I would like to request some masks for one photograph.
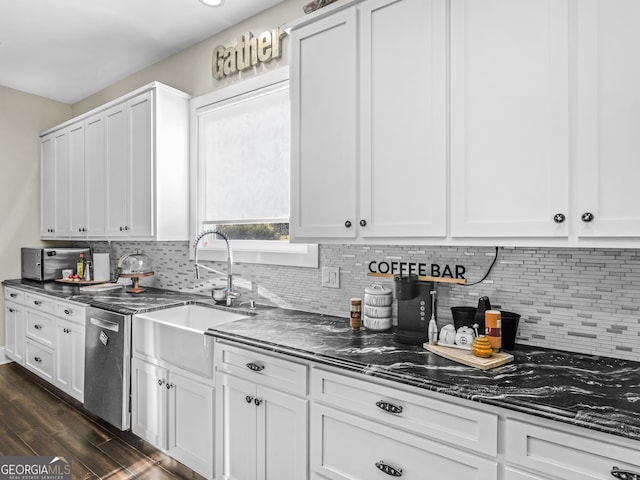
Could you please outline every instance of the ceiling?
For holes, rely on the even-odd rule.
[[[0,0],[0,85],[70,104],[74,103],[138,71],[209,37],[282,1],[278,0],[224,0],[219,7],[204,6],[199,0]]]

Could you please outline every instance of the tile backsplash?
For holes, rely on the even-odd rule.
[[[438,323],[440,327],[452,321],[450,307],[458,305],[476,305],[480,296],[488,295],[493,306],[521,314],[517,343],[640,361],[640,249],[617,249],[500,248],[495,266],[485,281],[473,286],[438,284]],[[255,299],[259,303],[270,303],[289,308],[344,317],[347,323],[350,297],[363,297],[363,289],[373,283],[382,283],[393,289],[393,281],[376,279],[367,276],[369,262],[413,262],[439,265],[443,271],[445,266],[463,265],[469,284],[482,279],[495,257],[495,247],[431,247],[397,246],[320,245],[320,268],[307,268],[250,264],[234,264],[235,287],[242,293],[241,300]],[[151,257],[155,272],[153,277],[142,279],[141,284],[172,290],[207,293],[218,276],[202,271],[201,280],[195,280],[193,262],[189,260],[189,243],[183,242],[92,242],[95,252],[110,252],[113,268],[120,255],[140,251]],[[321,287],[321,270],[323,266],[340,267],[340,289]],[[226,262],[210,262],[211,267],[226,272]]]

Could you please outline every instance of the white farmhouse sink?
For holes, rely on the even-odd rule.
[[[139,318],[146,318],[150,320],[201,334],[212,328],[221,324],[245,318],[248,315],[231,312],[223,310],[196,305],[185,305],[144,313],[135,316]]]
[[[132,347],[134,355],[161,365],[178,367],[208,379],[213,379],[213,337],[203,334],[210,328],[247,317],[247,315],[196,305],[185,305],[134,315],[132,322]]]

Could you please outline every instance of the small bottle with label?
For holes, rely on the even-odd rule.
[[[487,310],[485,313],[485,333],[491,344],[491,346],[494,352],[499,352],[502,347],[501,318],[501,313],[497,310]]]
[[[361,298],[352,298],[350,302],[350,326],[352,331],[359,331],[361,327]]]
[[[84,277],[85,266],[84,253],[80,253],[80,256],[77,262],[76,267],[76,273],[80,279],[83,279]]]

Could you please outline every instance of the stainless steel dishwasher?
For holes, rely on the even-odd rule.
[[[84,405],[88,410],[121,430],[127,430],[130,426],[130,408],[131,316],[96,308],[89,308],[87,312],[85,343],[85,362]]]

